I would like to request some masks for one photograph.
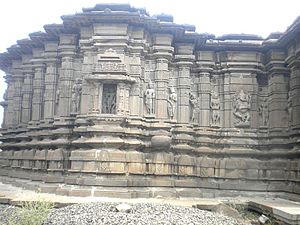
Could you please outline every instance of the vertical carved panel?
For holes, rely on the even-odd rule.
[[[116,114],[116,92],[117,88],[116,85],[112,84],[104,84],[103,86],[102,103],[102,113],[107,114]]]

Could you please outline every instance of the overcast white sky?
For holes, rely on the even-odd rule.
[[[181,24],[192,24],[196,26],[196,31],[200,33],[211,33],[217,36],[230,33],[245,33],[256,34],[266,38],[272,32],[280,31],[283,32],[300,14],[300,0],[287,0],[281,1],[269,0],[251,0],[247,1],[239,0],[139,0],[113,0],[109,1],[93,0],[18,0],[3,0],[0,4],[0,27],[1,31],[0,38],[0,52],[4,52],[10,46],[20,39],[27,38],[29,33],[37,31],[43,31],[43,25],[54,23],[61,23],[60,15],[79,13],[83,7],[91,7],[98,3],[130,3],[132,6],[146,8],[150,15],[164,13],[173,15],[175,22]],[[3,77],[4,73],[0,70],[0,101],[2,101],[2,97],[6,87]],[[0,107],[0,124],[3,117],[2,107]]]

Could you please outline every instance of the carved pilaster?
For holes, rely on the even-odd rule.
[[[130,76],[132,76],[136,81],[137,82],[133,84],[131,88],[129,101],[130,111],[130,115],[136,116],[140,116],[142,115],[142,111],[140,111],[141,107],[143,104],[143,99],[141,93],[141,75],[142,71],[141,66],[141,62],[140,55],[134,55],[131,60],[130,67]]]
[[[128,115],[129,113],[129,91],[130,89],[129,84],[121,83],[119,83],[117,89],[118,102],[117,103],[117,114],[120,115]]]
[[[210,81],[210,73],[202,71],[203,72],[200,72],[198,76],[199,76],[198,91],[200,108],[199,113],[199,119],[198,119],[200,126],[206,126],[204,127],[210,126],[210,96],[211,92]]]
[[[45,72],[44,65],[40,64],[41,65],[35,65],[34,74],[33,89],[32,108],[32,121],[38,122],[39,120],[43,119],[43,98],[44,92],[44,74]]]
[[[183,63],[178,63],[179,68],[178,87],[178,117],[177,119],[179,123],[189,123],[190,121],[190,98],[189,94],[190,92],[190,69],[189,64]],[[196,106],[197,103],[192,105],[192,110],[196,110],[197,104]],[[196,121],[195,120],[195,117],[192,116],[192,120]],[[195,98],[197,98],[196,95]]]
[[[45,57],[46,67],[45,82],[44,103],[44,120],[49,121],[53,120],[55,112],[56,102],[56,95],[58,94],[57,89],[58,74],[57,71],[57,43],[53,42],[47,42],[49,43],[45,43]]]
[[[228,128],[233,126],[232,117],[232,99],[231,95],[230,74],[229,72],[225,72],[223,76],[223,85],[224,103],[224,119],[223,124],[224,122],[224,127]]]
[[[3,119],[1,127],[3,128],[7,128],[7,120],[8,114],[7,116],[8,108],[8,88],[7,88],[4,93],[3,97],[3,101],[1,102],[0,103],[0,104],[3,108]],[[6,82],[8,83],[7,80]]]
[[[13,108],[13,126],[18,126],[21,120],[22,102],[22,94],[23,76],[21,69],[21,61],[17,60],[19,61],[13,61],[12,71],[13,85],[14,83],[13,103],[14,107]]]
[[[196,101],[198,96],[193,96],[194,100],[191,101],[190,95],[191,91],[191,68],[195,59],[195,57],[193,54],[194,45],[187,43],[176,44],[176,51],[175,60],[176,60],[179,72],[178,73],[178,116],[177,121],[180,123],[189,123],[192,119],[194,123],[197,119],[194,112],[197,110],[197,105]]]
[[[22,103],[21,122],[22,126],[26,126],[31,119],[32,111],[32,106],[33,86],[33,82],[34,72],[32,66],[32,57],[34,57],[31,54],[27,55],[23,55],[22,58],[22,63],[23,63],[22,67],[24,79],[21,92],[22,96]]]
[[[288,103],[287,108],[288,118],[288,122],[290,129],[299,129],[300,127],[300,100],[298,96],[299,96],[300,90],[299,81],[300,83],[300,57],[296,58],[290,58],[288,61],[288,68],[289,66],[291,72],[290,75],[289,89],[288,96]]]
[[[287,77],[289,72],[285,65],[284,59],[285,57],[284,53],[277,51],[271,51],[269,54],[270,59],[267,65],[268,75],[268,81],[269,87],[268,85],[269,99],[269,127],[272,131],[272,129],[278,129],[287,128],[288,124],[287,101],[288,91],[287,86],[288,88],[288,82]],[[282,60],[279,59],[282,58]]]
[[[6,95],[7,111],[6,111],[7,113],[5,119],[5,124],[7,128],[11,127],[13,123],[13,114],[14,108],[13,104],[14,88],[13,80],[10,74],[6,74],[7,89]]]
[[[168,68],[168,60],[163,58],[156,59],[155,83],[156,84],[155,93],[156,98],[154,111],[157,118],[160,119],[166,119],[168,118],[167,107],[167,99],[168,91],[167,93],[168,81],[168,77],[169,73]]]
[[[42,53],[43,55],[43,49],[33,49],[33,59],[31,60],[33,64],[34,72],[33,87],[32,108],[32,121],[35,123],[39,122],[43,117],[43,111],[44,107],[43,100],[44,91],[45,71],[45,67],[43,58]]]
[[[156,64],[154,80],[155,82],[155,107],[154,111],[155,111],[156,118],[161,119],[167,119],[168,117],[167,107],[168,89],[169,70],[168,65],[172,55],[173,47],[171,47],[171,43],[173,38],[171,35],[165,34],[155,34],[154,37],[154,47],[153,45],[154,56],[156,59]]]
[[[33,74],[27,73],[24,76],[24,83],[22,89],[23,96],[22,101],[22,116],[21,121],[23,124],[27,124],[31,119],[32,109],[32,104],[33,86]]]
[[[80,110],[81,114],[86,114],[94,109],[94,103],[93,101],[94,95],[92,91],[93,90],[92,85],[93,87],[92,82],[88,82],[85,78],[87,76],[91,75],[93,70],[94,56],[93,52],[92,51],[92,47],[88,46],[84,48],[82,70],[83,77],[82,86],[81,109]]]
[[[76,47],[76,40],[77,38],[75,34],[64,34],[60,36],[60,43],[58,47],[59,53],[60,51],[61,61],[61,71],[59,79],[59,105],[58,116],[62,117],[66,117],[70,116],[71,109],[72,87],[73,82],[74,78],[74,59]]]

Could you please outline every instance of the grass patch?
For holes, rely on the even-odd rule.
[[[37,200],[39,201],[27,201],[22,203],[20,207],[15,208],[14,212],[9,216],[8,221],[8,225],[42,225],[45,220],[46,220],[48,215],[50,211],[54,206],[54,203],[41,200]]]

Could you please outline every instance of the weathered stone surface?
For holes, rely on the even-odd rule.
[[[243,219],[239,212],[235,209],[225,204],[221,203],[211,208],[211,211],[216,212],[223,215],[234,218],[235,219],[239,221],[243,221]]]

